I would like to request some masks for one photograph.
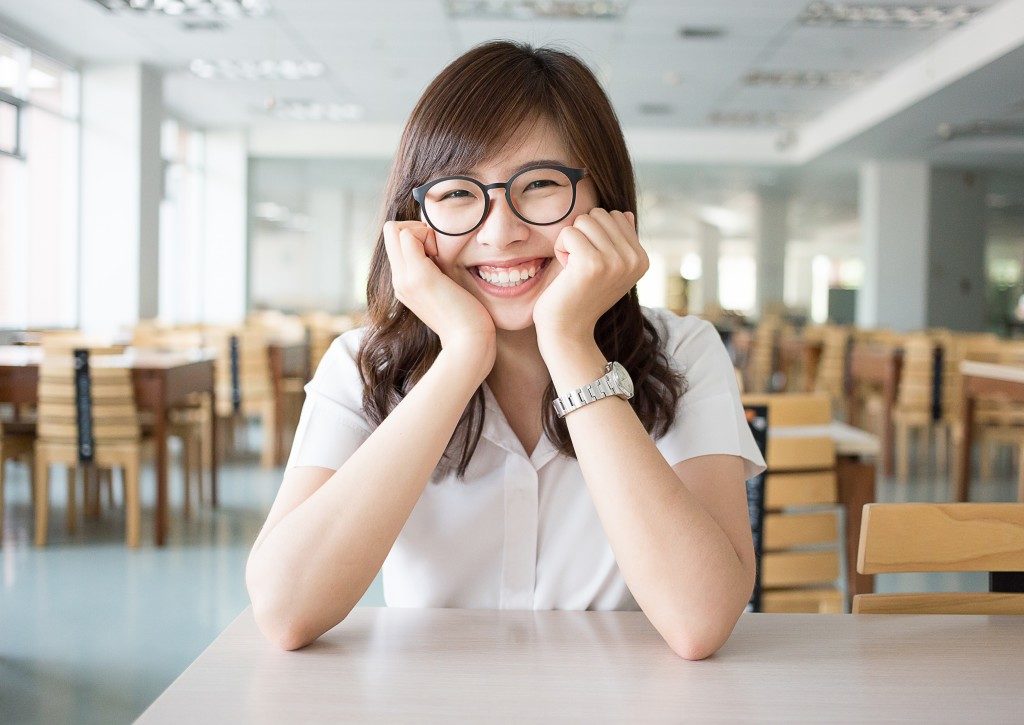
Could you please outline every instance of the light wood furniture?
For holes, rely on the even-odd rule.
[[[34,422],[6,421],[0,420],[0,542],[2,542],[4,525],[5,477],[6,462],[21,459],[28,463],[31,471],[36,426]]]
[[[136,405],[142,411],[152,411],[153,417],[157,488],[154,536],[157,546],[165,544],[168,525],[167,489],[168,482],[167,440],[169,433],[169,409],[188,400],[196,392],[209,396],[211,407],[216,408],[216,392],[214,386],[213,357],[208,351],[176,352],[160,352],[141,350],[129,350],[115,358],[105,358],[108,364],[130,369]],[[43,355],[42,348],[22,346],[0,346],[0,402],[35,406],[38,394],[38,367]],[[215,497],[217,482],[217,469],[215,465],[210,472],[210,485]],[[216,445],[216,427],[211,427],[210,435]]]
[[[908,335],[902,344],[903,354],[902,369],[892,416],[895,436],[895,449],[897,478],[904,483],[908,480],[910,468],[912,435],[917,434],[917,452],[925,454],[916,458],[928,461],[929,445],[933,428],[933,402],[935,378],[935,341],[926,334]]]
[[[850,354],[849,366],[850,386],[848,393],[846,409],[848,422],[856,424],[857,399],[858,389],[865,385],[881,387],[881,394],[879,401],[881,421],[882,469],[885,475],[892,475],[894,468],[894,455],[892,415],[895,404],[902,365],[902,350],[893,343],[855,342]]]
[[[854,613],[917,614],[1024,614],[1024,504],[1008,503],[964,503],[946,504],[913,503],[909,504],[869,504],[864,508],[857,570],[866,573],[960,571],[1010,572],[1008,591],[999,591],[999,574],[993,575],[993,592],[977,593],[867,594],[854,597]]]
[[[979,399],[996,396],[1019,403],[1024,402],[1024,366],[1014,366],[965,360],[960,363],[962,398],[960,427],[962,433],[956,457],[955,500],[961,502],[968,501],[971,465],[972,447],[975,435],[975,411]],[[1024,474],[1019,477],[1018,500],[1024,502]]]
[[[828,395],[832,403],[833,411],[845,410],[846,400],[847,362],[850,333],[847,328],[839,326],[826,326],[821,333],[822,345],[819,362],[813,388],[814,392],[822,393]]]
[[[689,663],[671,651],[642,612],[540,611],[379,608],[355,608],[344,621],[308,648],[295,652],[279,651],[259,633],[248,608],[140,716],[139,724],[189,722],[535,722],[565,720],[584,722],[813,722],[899,720],[922,722],[1011,722],[1020,720],[1020,681],[1024,628],[1015,617],[798,615],[743,614],[726,644],[710,660]]]
[[[766,405],[768,413],[767,472],[765,485],[761,572],[761,612],[842,612],[844,607],[843,591],[839,588],[842,544],[838,517],[835,443],[828,436],[774,436],[772,430],[789,426],[825,425],[831,421],[830,401],[825,395],[775,394],[743,397],[746,405]]]
[[[102,356],[90,357],[88,375],[84,378],[91,391],[85,395],[91,399],[91,447],[92,465],[103,468],[120,468],[123,472],[127,546],[139,546],[140,524],[139,482],[143,439],[133,395],[130,371],[123,368],[102,367]],[[48,532],[50,468],[56,463],[75,470],[81,465],[79,443],[82,427],[76,416],[76,369],[71,358],[66,356],[48,356],[40,363],[38,402],[39,408],[38,433],[35,445],[35,545],[46,545]],[[76,511],[75,475],[68,475],[68,528],[74,531]]]

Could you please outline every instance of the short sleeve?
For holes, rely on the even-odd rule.
[[[334,340],[321,360],[313,377],[304,387],[306,395],[286,468],[297,466],[315,466],[338,470],[372,433],[372,427],[367,421],[362,408],[362,384],[356,362],[356,355],[364,327],[344,333]]]
[[[654,442],[671,465],[690,458],[712,454],[732,454],[744,459],[745,478],[749,479],[766,469],[765,462],[749,428],[742,405],[731,359],[717,331],[710,322],[694,317],[681,317],[666,311],[667,338],[666,347],[671,363],[684,374],[687,386],[677,408],[675,420],[665,435]]]

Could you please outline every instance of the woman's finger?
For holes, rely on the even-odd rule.
[[[616,250],[616,246],[609,236],[604,226],[597,219],[597,210],[577,216],[572,226],[580,230],[587,236],[593,247],[601,257],[606,258],[608,262],[613,262],[617,259],[622,260],[622,255]]]

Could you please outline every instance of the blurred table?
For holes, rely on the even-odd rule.
[[[723,649],[706,661],[690,662],[671,651],[642,612],[355,608],[347,619],[307,648],[293,652],[280,651],[259,634],[250,609],[245,610],[140,717],[138,723],[223,722],[532,722],[829,721],[1009,722],[1020,720],[1020,672],[1024,657],[1024,629],[1018,616],[744,614]]]
[[[874,576],[857,573],[856,565],[858,552],[863,506],[876,500],[876,460],[881,449],[878,437],[868,432],[839,421],[834,421],[828,425],[773,427],[768,428],[769,437],[826,437],[832,439],[836,447],[837,502],[844,507],[846,514],[846,540],[847,588],[849,597],[874,591]]]
[[[881,386],[883,399],[881,451],[882,467],[884,475],[892,475],[894,468],[893,412],[896,401],[902,364],[902,350],[897,347],[874,344],[855,344],[851,350],[848,364],[849,376],[849,385],[847,389],[847,406],[848,416],[852,416],[856,407],[855,398],[857,385],[861,383],[875,384]]]
[[[129,348],[125,353],[103,357],[92,364],[99,366],[111,366],[131,368],[136,406],[141,410],[150,410],[154,415],[154,431],[156,455],[157,500],[155,522],[155,544],[160,547],[165,543],[168,520],[167,490],[168,486],[167,425],[169,408],[186,404],[190,395],[197,393],[209,395],[211,410],[215,410],[214,351],[200,350],[188,352],[171,352]],[[37,404],[38,367],[43,355],[42,348],[34,346],[0,346],[0,402],[29,405]],[[210,473],[212,503],[216,505],[217,467],[215,458]],[[216,452],[216,433],[215,416],[211,415],[210,436],[212,448]]]
[[[1024,402],[1024,367],[969,361],[964,361],[959,364],[962,378],[963,404],[961,410],[961,423],[963,432],[959,453],[956,457],[957,462],[955,496],[955,501],[966,502],[969,497],[969,490],[973,436],[973,425],[976,402],[979,397],[996,397],[1015,402]],[[1018,491],[1018,500],[1024,503],[1024,480],[1021,480]]]

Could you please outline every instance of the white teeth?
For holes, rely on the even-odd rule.
[[[476,272],[483,279],[493,285],[507,287],[516,286],[535,276],[543,265],[543,264],[534,267],[530,267],[524,270],[516,269],[509,271],[504,270],[497,273],[488,273],[477,267]]]

